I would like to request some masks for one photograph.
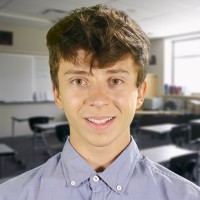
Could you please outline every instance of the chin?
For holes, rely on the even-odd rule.
[[[96,147],[105,147],[109,146],[114,143],[115,139],[115,138],[101,136],[101,137],[96,138],[91,141],[90,140],[90,144],[91,144]]]

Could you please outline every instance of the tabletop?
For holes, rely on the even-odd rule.
[[[188,121],[192,124],[196,124],[200,125],[200,119],[196,119]]]
[[[181,156],[189,154],[196,152],[195,151],[178,147],[174,145],[161,145],[163,146],[154,147],[141,150],[140,152],[147,157],[152,160],[158,163],[164,163],[170,161],[170,159],[174,158],[175,157]]]
[[[162,110],[136,110],[136,115],[180,115],[183,114],[179,111]]]
[[[163,133],[170,132],[172,128],[176,127],[177,125],[178,127],[178,124],[166,123],[164,124],[159,124],[144,126],[139,127],[140,130],[148,131],[150,132],[154,132],[162,134]]]
[[[28,118],[20,117],[16,117],[12,116],[11,119],[14,121],[21,122],[28,121]]]
[[[9,145],[4,144],[0,144],[0,156],[10,155],[14,155],[15,154],[15,150],[8,146]]]

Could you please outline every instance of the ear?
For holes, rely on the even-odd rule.
[[[52,83],[52,92],[53,90],[55,104],[56,104],[58,108],[63,109],[63,106],[60,94],[59,89],[57,89]]]
[[[145,94],[147,85],[147,84],[145,80],[140,87],[138,89],[137,106],[135,107],[138,109],[142,106],[144,99]]]

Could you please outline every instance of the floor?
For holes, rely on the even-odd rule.
[[[13,156],[7,157],[3,157],[2,161],[1,172],[1,178],[10,177],[18,175],[26,171],[36,167],[44,163],[45,162],[50,158],[49,154],[42,149],[35,151],[33,151],[33,138],[30,136],[19,136],[21,137],[16,137],[14,141],[10,138],[6,138],[0,139],[0,143],[4,143],[15,149],[17,153],[13,158]],[[54,136],[51,136],[49,140],[52,142],[52,141],[59,142]]]

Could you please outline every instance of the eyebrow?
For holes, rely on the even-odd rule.
[[[70,74],[69,75],[71,74],[74,75],[91,75],[91,72],[89,72],[81,70],[68,70],[70,71],[66,71],[65,74],[66,75]]]
[[[121,69],[108,69],[106,72],[106,73],[111,74],[115,74],[122,73],[129,74],[129,72],[125,70]]]
[[[88,76],[92,75],[92,72],[88,71],[90,72],[82,70],[72,70],[74,69],[67,71],[66,70],[65,75],[88,75]],[[108,69],[107,71],[106,69],[106,74],[115,74],[122,73],[129,74],[129,72],[125,70],[121,69]]]

